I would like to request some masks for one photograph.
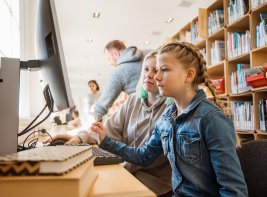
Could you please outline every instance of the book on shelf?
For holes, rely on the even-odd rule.
[[[216,41],[212,42],[211,47],[211,65],[213,65],[220,62],[221,61],[225,59],[225,42],[222,40],[214,40]]]
[[[231,106],[232,118],[233,124],[234,122],[235,129],[240,130],[254,130],[254,120],[253,103],[250,101],[231,101]]]
[[[254,88],[262,87],[267,86],[267,66],[259,66],[261,67],[250,68],[252,69],[247,69],[246,72],[247,77],[246,79],[248,84],[249,84]]]
[[[201,48],[203,49],[199,49],[201,54],[203,55],[205,62],[207,59],[207,57],[206,48]]]
[[[210,13],[208,17],[208,35],[211,35],[221,29],[224,25],[224,10],[222,9],[217,9],[219,10],[215,10],[211,12]]]
[[[266,99],[262,99],[260,100],[259,101],[259,114],[260,126],[260,130],[263,131],[267,131],[267,101]]]
[[[259,14],[260,18],[260,22],[258,26],[256,26],[256,47],[258,48],[263,46],[267,44],[267,14],[265,13],[261,13]]]
[[[45,196],[54,197],[62,196],[67,197],[87,197],[97,178],[98,174],[95,168],[93,163],[93,159],[89,159],[91,160],[86,161],[70,172],[62,176],[46,175],[48,176],[0,176],[0,196],[7,197],[34,197],[38,196],[47,197]]]
[[[240,0],[229,0],[229,4],[227,8],[228,14],[228,23],[230,24],[232,23],[243,16],[248,12],[248,5],[245,3],[248,1]]]
[[[216,79],[211,79],[213,86],[215,86],[216,92],[218,94],[224,94],[225,92],[225,81],[224,77]]]
[[[201,42],[203,40],[204,40],[201,36],[200,38],[199,31],[199,25],[198,20],[196,20],[192,22],[191,31],[191,42],[194,44]]]
[[[266,3],[267,1],[267,0],[251,0],[252,9],[254,9],[258,7],[262,4]]]
[[[251,86],[247,83],[247,79],[246,81],[247,75],[246,70],[249,69],[250,69],[250,64],[240,64],[240,63],[236,65],[237,70],[236,71],[231,73],[230,82],[231,80],[231,93],[235,94],[240,93],[242,93],[251,90]]]
[[[228,38],[227,42],[228,58],[230,59],[241,55],[247,53],[249,53],[250,49],[250,33],[247,29],[246,32],[227,32],[227,38]]]
[[[16,153],[0,156],[0,176],[10,176],[33,175],[45,175],[49,174],[56,175],[62,175],[69,172],[82,163],[88,160],[93,159],[92,146],[48,146],[46,147],[40,147],[27,150]]]
[[[191,31],[187,30],[183,32],[179,35],[179,42],[187,42],[191,43]]]

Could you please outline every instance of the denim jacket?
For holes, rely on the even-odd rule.
[[[199,90],[189,105],[180,116],[174,119],[177,109],[175,103],[167,108],[157,123],[150,139],[145,145],[139,148],[129,147],[122,143],[106,137],[99,146],[122,157],[127,161],[140,165],[149,165],[162,153],[167,156],[170,162],[172,170],[172,185],[175,196],[225,196],[230,197],[238,196],[243,197],[248,196],[247,188],[236,151],[235,145],[235,131],[232,123],[223,113],[220,109],[206,99],[206,96],[203,90]]]

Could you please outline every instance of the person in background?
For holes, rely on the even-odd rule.
[[[140,78],[141,70],[142,65],[143,53],[134,46],[126,48],[123,42],[119,40],[113,40],[108,43],[105,47],[104,52],[110,65],[115,67],[108,80],[102,93],[100,97],[97,101],[93,109],[93,115],[96,121],[102,120],[103,116],[107,113],[109,108],[122,91],[126,92],[128,94],[134,93],[135,91],[138,80]]]
[[[167,105],[166,98],[160,97],[158,88],[154,77],[156,73],[156,58],[157,52],[154,51],[150,53],[145,57],[141,76],[136,93],[130,95],[127,100],[118,111],[113,114],[110,118],[106,120],[105,124],[108,134],[111,138],[115,139],[134,147],[140,147],[148,141],[150,137],[156,122]],[[136,177],[159,196],[172,196],[171,179],[171,169],[167,158],[161,155],[153,164],[147,167],[143,167],[125,162],[124,167],[132,173]],[[68,140],[67,144],[86,143],[95,143],[87,131],[82,131],[77,136],[73,136],[65,134],[60,134],[53,137],[53,139],[59,139],[57,138]]]
[[[101,95],[100,90],[100,88],[97,82],[95,81],[97,80],[92,80],[88,81],[88,86],[90,90],[89,94],[88,95],[88,111],[90,114],[91,110],[91,109],[96,102],[100,96]]]
[[[174,98],[174,103],[167,108],[155,126],[152,136],[146,144],[138,148],[128,146],[107,136],[106,132],[109,130],[99,122],[92,123],[92,130],[98,134],[101,142],[100,147],[120,156],[125,160],[134,164],[144,166],[149,165],[159,157],[162,153],[167,156],[172,168],[172,185],[175,196],[222,196],[226,197],[231,196],[248,197],[248,192],[247,187],[236,151],[235,130],[233,124],[224,114],[219,103],[212,83],[208,76],[206,63],[198,48],[191,44],[184,42],[172,42],[161,48],[157,60],[157,72],[155,79],[161,95]],[[197,87],[203,82],[211,91],[214,97],[214,103],[210,102],[206,97],[205,92]]]
[[[73,120],[69,121],[68,123],[68,127],[72,129],[73,129],[81,127],[81,121],[79,117],[79,112],[76,110],[74,110],[70,113],[72,113]]]

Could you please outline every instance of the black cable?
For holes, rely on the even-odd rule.
[[[28,147],[25,147],[25,144],[28,138],[33,134],[37,132],[40,132],[38,131],[34,131],[30,133],[25,139],[22,146],[22,150],[25,150],[30,149],[29,144],[34,140],[32,140],[28,143]],[[36,139],[35,137],[34,141]],[[37,140],[38,142],[38,137]]]
[[[44,111],[48,105],[46,104],[45,106],[41,111],[32,121],[24,130],[19,133],[18,132],[18,136],[24,135],[24,134],[28,132],[29,129],[28,129],[40,116]]]
[[[53,111],[54,100],[53,99],[50,89],[48,85],[47,84],[43,91],[46,102],[46,105],[45,106],[37,116],[23,131],[18,134],[18,136],[19,136],[23,135],[36,127],[45,121],[50,115]],[[40,116],[46,108],[47,106],[49,110],[49,114],[39,122],[33,126],[31,127],[30,127]]]
[[[51,135],[44,129],[43,129],[40,131],[44,134],[45,132],[51,139],[53,142],[53,139]]]

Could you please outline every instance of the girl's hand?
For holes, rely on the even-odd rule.
[[[103,141],[107,134],[106,135],[106,131],[102,123],[100,122],[96,122],[92,124],[91,129],[91,130],[99,135],[100,144],[102,141]]]
[[[68,134],[58,134],[52,137],[54,141],[55,140],[60,139],[66,141],[67,143],[65,144],[76,144],[81,143],[81,141],[79,137],[70,135]],[[43,142],[43,143],[47,143],[52,141],[51,137],[50,139],[49,137],[48,139]]]

